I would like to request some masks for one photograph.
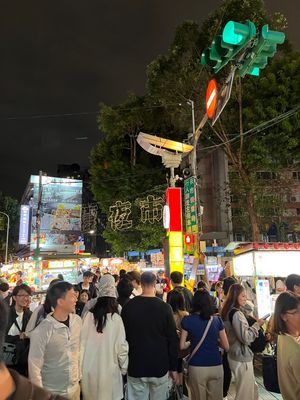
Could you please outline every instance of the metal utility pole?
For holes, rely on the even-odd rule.
[[[42,195],[42,178],[43,174],[42,171],[39,171],[39,181],[38,194],[38,198],[36,216],[36,248],[35,252],[36,260],[36,271],[38,272],[39,276],[39,284],[41,290],[42,288],[42,272],[40,260],[40,241],[41,221],[41,215]]]
[[[6,242],[5,259],[5,264],[7,264],[8,254],[9,235],[10,225],[10,218],[8,214],[4,212],[1,212],[0,210],[0,214],[2,214],[6,216],[7,217],[7,221],[6,236]]]

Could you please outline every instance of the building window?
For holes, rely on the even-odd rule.
[[[293,179],[295,179],[300,180],[300,171],[293,171]]]
[[[234,236],[234,240],[238,242],[241,242],[245,240],[245,238],[244,234],[240,233],[235,233]]]
[[[260,171],[256,173],[256,175],[257,179],[264,180],[271,180],[278,179],[278,173],[274,172],[266,171]]]
[[[239,208],[232,208],[232,215],[233,217],[237,217],[242,215],[242,210]]]

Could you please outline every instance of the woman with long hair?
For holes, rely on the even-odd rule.
[[[101,279],[101,291],[96,303],[93,307],[85,316],[83,322],[81,338],[81,344],[82,392],[84,400],[121,400],[123,397],[123,387],[122,374],[125,375],[127,371],[128,361],[128,344],[125,338],[125,332],[123,322],[118,312],[118,304],[116,298],[115,280],[111,274],[105,274]]]
[[[300,400],[300,297],[291,292],[284,292],[279,295],[275,304],[274,323],[274,332],[278,335],[277,358],[278,379],[281,392],[284,400]]]
[[[263,320],[258,320],[250,327],[245,316],[241,310],[241,307],[245,306],[247,299],[245,290],[242,285],[235,283],[229,289],[221,314],[222,318],[224,322],[229,342],[228,360],[230,368],[235,377],[236,387],[236,395],[235,400],[258,400],[258,392],[257,385],[255,381],[253,365],[253,353],[249,346],[259,334],[259,328],[266,322]]]
[[[209,327],[206,337],[194,356],[190,358],[188,386],[190,390],[192,400],[223,400],[223,371],[222,362],[219,350],[220,346],[227,351],[229,346],[223,323],[220,317],[214,315],[214,309],[211,297],[208,291],[204,290],[197,290],[194,295],[192,305],[192,312],[190,316],[187,316],[182,319],[182,331],[180,341],[180,348],[184,349],[188,335],[191,342],[191,350],[193,351],[203,336],[208,326]]]
[[[177,332],[179,337],[181,336],[182,327],[181,326],[181,322],[184,317],[189,315],[186,309],[185,304],[185,300],[182,291],[176,290],[175,288],[168,293],[167,301],[170,305],[172,309],[176,327]],[[188,354],[186,349],[182,350],[179,350],[178,356],[177,371],[179,375],[179,385],[183,385],[182,363],[182,359]]]

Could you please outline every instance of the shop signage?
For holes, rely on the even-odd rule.
[[[184,181],[184,196],[185,208],[186,228],[186,232],[191,233],[198,233],[197,214],[196,194],[195,185],[195,178],[192,176]]]
[[[29,234],[29,230],[30,210],[30,206],[26,205],[21,205],[20,218],[19,237],[19,244],[23,245],[27,245],[28,244]]]

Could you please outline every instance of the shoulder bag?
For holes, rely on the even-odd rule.
[[[192,358],[196,353],[197,352],[204,341],[206,337],[212,323],[213,319],[212,315],[210,318],[210,319],[207,324],[205,331],[200,340],[192,352],[192,353],[183,358],[182,362],[182,366],[183,374],[186,380],[188,379],[189,371],[189,364]]]

